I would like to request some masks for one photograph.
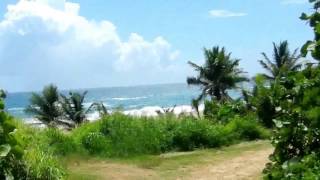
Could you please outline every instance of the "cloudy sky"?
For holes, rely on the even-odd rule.
[[[306,0],[206,0],[199,1],[185,0],[92,0],[0,0],[0,87],[12,92],[38,90],[48,83],[54,83],[62,89],[68,89],[115,86],[123,86],[164,83],[185,82],[186,76],[193,74],[192,70],[186,63],[189,59],[199,64],[203,63],[202,47],[211,47],[217,45],[226,46],[227,50],[232,52],[233,56],[242,59],[241,65],[250,77],[263,69],[257,63],[261,52],[271,53],[273,41],[289,40],[291,49],[297,48],[312,37],[312,33],[306,23],[299,20],[300,12],[310,12],[311,8]]]

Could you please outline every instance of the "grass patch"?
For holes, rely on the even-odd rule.
[[[247,142],[232,146],[213,149],[196,150],[191,152],[172,152],[159,155],[149,155],[137,156],[124,159],[122,158],[112,158],[104,159],[100,158],[86,159],[88,158],[81,159],[81,157],[73,157],[73,161],[68,160],[68,166],[71,172],[70,177],[78,177],[78,173],[83,174],[84,179],[96,178],[97,179],[112,179],[113,175],[117,175],[117,172],[122,172],[119,169],[131,171],[132,173],[136,172],[141,174],[133,174],[126,177],[126,179],[139,179],[147,176],[150,179],[175,179],[179,177],[187,177],[189,173],[193,168],[210,164],[220,163],[224,161],[241,155],[247,151],[257,151],[272,148],[271,144],[267,141],[254,141],[252,142]]]

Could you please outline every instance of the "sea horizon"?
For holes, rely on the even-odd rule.
[[[197,97],[200,93],[199,87],[191,86],[184,83],[164,83],[162,84],[148,84],[144,85],[124,86],[108,87],[88,88],[84,88],[67,90],[63,90],[59,91],[63,94],[66,94],[70,91],[75,91],[79,92],[88,91],[85,101],[84,106],[89,107],[92,103],[97,102],[101,102],[110,110],[119,109],[124,110],[134,110],[141,109],[147,107],[169,107],[186,105],[190,105],[192,99]],[[31,91],[27,92],[11,92],[7,93],[6,104],[6,110],[12,115],[18,118],[26,119],[27,118],[32,118],[33,116],[24,112],[24,110],[29,104],[29,100],[32,93],[38,93],[41,91]]]

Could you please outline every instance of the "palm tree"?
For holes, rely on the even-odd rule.
[[[292,54],[289,49],[288,43],[289,42],[285,41],[284,42],[280,42],[278,45],[274,43],[273,44],[273,56],[272,60],[265,54],[267,53],[262,53],[264,60],[259,60],[259,62],[263,67],[265,69],[270,73],[268,74],[264,74],[265,77],[270,80],[274,80],[277,77],[282,77],[286,76],[287,73],[291,71],[296,71],[300,69],[302,65],[302,64],[298,62],[301,56],[297,55],[298,49],[295,49]]]
[[[54,85],[50,84],[52,85],[45,86],[41,94],[33,93],[32,94],[30,100],[30,104],[25,110],[27,113],[34,114],[36,118],[42,122],[43,123],[49,126],[54,126],[54,123],[58,123],[60,119],[58,119],[61,114],[61,110],[58,104],[59,97],[58,88]]]
[[[61,94],[61,106],[65,117],[69,120],[76,124],[80,124],[84,122],[86,116],[85,116],[88,111],[88,109],[85,109],[84,105],[83,105],[85,97],[87,93],[87,91],[86,91],[82,93],[74,92],[69,92],[69,97],[64,96],[66,95]]]
[[[96,103],[92,103],[91,106],[87,109],[90,110],[95,109],[99,114],[100,117],[103,117],[109,115],[108,109],[106,107],[103,102],[94,102]]]
[[[202,92],[198,99],[200,100],[204,98],[208,95],[215,98],[219,101],[229,99],[231,99],[227,92],[228,88],[229,89],[237,88],[237,84],[249,80],[241,74],[245,73],[239,68],[239,59],[231,59],[231,53],[227,53],[224,47],[220,49],[219,46],[208,49],[204,48],[205,63],[202,67],[192,62],[188,62],[199,74],[195,77],[188,77],[186,82],[190,85],[200,85],[202,89]]]

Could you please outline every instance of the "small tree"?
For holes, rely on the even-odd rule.
[[[52,85],[45,86],[41,94],[33,93],[32,94],[30,100],[30,105],[24,110],[28,113],[35,115],[35,117],[43,123],[49,126],[53,126],[58,123],[58,124],[62,122],[58,119],[62,114],[61,109],[59,106],[59,95],[58,88],[54,85],[50,84]]]
[[[86,115],[86,114],[88,111],[83,105],[85,97],[87,93],[87,91],[86,91],[82,93],[74,92],[69,92],[69,97],[64,96],[66,95],[61,94],[61,105],[63,112],[64,116],[69,120],[76,124],[80,124],[84,122]]]
[[[226,90],[237,88],[237,84],[249,80],[243,76],[243,71],[238,67],[240,59],[235,59],[231,58],[231,53],[226,52],[225,48],[221,48],[221,50],[218,46],[211,49],[204,49],[205,63],[202,67],[192,62],[188,62],[199,74],[195,77],[188,77],[186,82],[190,85],[198,85],[202,87],[202,92],[198,99],[203,99],[208,95],[215,99],[219,101],[224,100],[231,99]]]
[[[277,92],[273,99],[275,105],[277,110],[277,115],[274,121],[276,126],[275,132],[272,141],[275,149],[269,160],[273,162],[268,164],[264,171],[265,175],[265,179],[319,179],[320,175],[320,142],[319,138],[320,130],[320,76],[320,66],[309,66],[300,72],[290,72],[286,78],[277,78],[275,82]],[[319,11],[320,4],[320,0],[309,0],[314,6],[315,12],[309,16],[303,13],[300,19],[309,20],[310,25],[315,32],[315,39],[306,43],[301,50],[304,56],[310,51],[313,58],[320,61],[320,15]]]
[[[283,41],[285,42],[280,42],[278,45],[274,43],[273,44],[273,51],[272,60],[265,54],[267,53],[262,53],[264,60],[259,60],[259,62],[262,66],[265,69],[269,72],[268,74],[264,74],[265,77],[270,80],[275,80],[275,78],[279,76],[282,77],[286,76],[290,71],[296,71],[301,68],[302,64],[298,62],[301,55],[297,55],[298,49],[295,49],[292,54],[289,49],[289,46],[287,41]]]

